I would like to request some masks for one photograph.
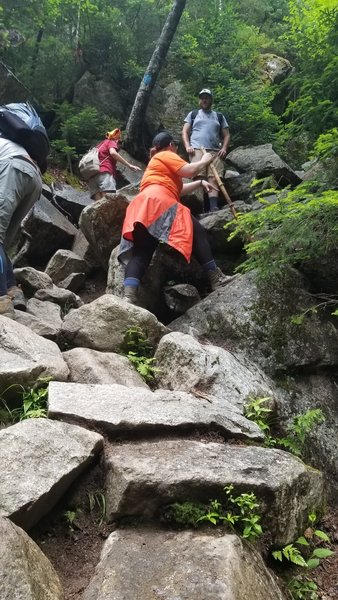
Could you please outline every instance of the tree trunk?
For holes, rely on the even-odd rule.
[[[151,94],[156,82],[166,56],[175,33],[186,4],[186,0],[174,0],[173,6],[168,16],[155,49],[151,58],[136,96],[129,118],[126,129],[126,134],[124,146],[130,154],[144,159],[144,151],[141,150],[143,135],[143,128],[146,112]]]

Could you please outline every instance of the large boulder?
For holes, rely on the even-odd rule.
[[[280,590],[275,579],[265,566],[263,560],[253,547],[245,543],[234,535],[211,536],[204,532],[169,532],[157,530],[124,530],[111,533],[105,545],[94,576],[83,596],[83,600],[123,600],[131,598],[146,600],[161,599],[232,600],[283,600],[284,596]]]
[[[68,368],[57,345],[52,341],[45,339],[31,330],[27,327],[6,317],[0,316],[0,384],[3,389],[13,384],[32,385],[41,377],[50,377],[59,381],[67,380],[68,374]]]
[[[263,73],[264,77],[273,84],[279,84],[287,78],[291,73],[293,69],[292,65],[286,58],[270,53],[265,53],[260,55],[260,63]]]
[[[273,175],[278,185],[282,187],[289,185],[297,185],[302,182],[298,175],[292,169],[289,165],[283,161],[273,149],[271,144],[262,144],[264,145],[254,146],[252,145],[239,147],[232,151],[227,156],[227,162],[233,167],[241,173],[246,172],[257,172],[257,177],[261,178]]]
[[[198,391],[215,396],[227,402],[241,411],[248,398],[259,397],[275,397],[275,387],[273,383],[255,364],[224,349],[210,344],[203,345],[190,335],[174,332],[163,337],[160,341],[155,354],[156,366],[160,369],[155,381],[159,387],[175,390],[182,390],[191,392]]]
[[[45,264],[58,248],[71,248],[77,230],[74,225],[52,205],[50,201],[41,196],[23,222],[24,232],[29,237],[24,254],[20,256],[20,261],[16,261],[16,266],[23,266],[21,261],[26,260],[25,265],[31,261],[39,262],[39,264]]]
[[[23,530],[7,519],[0,518],[0,536],[1,542],[0,565],[0,594],[1,600],[64,600],[64,594],[57,574],[52,565],[37,545]]]
[[[83,209],[92,203],[88,191],[78,190],[67,184],[59,184],[54,186],[54,195],[53,199],[55,203],[65,215],[67,215],[70,221],[76,226],[78,226],[80,216]]]
[[[130,304],[112,295],[106,294],[94,301],[68,313],[65,317],[62,328],[62,332],[65,342],[71,346],[82,346],[96,350],[111,352],[120,352],[123,348],[126,331],[132,327],[139,327],[151,344],[156,345],[161,337],[167,332],[166,328],[159,322],[153,314],[142,308]]]
[[[107,269],[111,252],[120,242],[122,227],[127,207],[132,198],[117,192],[116,194],[112,194],[105,196],[100,200],[90,205],[84,209],[81,215],[79,224],[82,231],[89,243],[101,265]]]
[[[282,282],[275,281],[273,285],[257,286],[256,276],[253,272],[237,277],[225,287],[217,290],[170,324],[170,329],[189,334],[200,339],[205,338],[210,342],[233,351],[242,351],[271,373],[299,370],[317,367],[334,366],[338,365],[338,333],[332,322],[313,310],[314,299],[304,288],[304,280],[296,270],[285,271]],[[307,314],[299,321],[295,317],[303,314],[308,309]]]
[[[0,470],[1,474],[0,495],[0,516],[10,517],[13,522],[27,530],[34,526],[58,501],[71,484],[88,466],[103,447],[103,438],[98,434],[70,424],[56,422],[46,419],[28,419],[0,431]]]
[[[204,443],[188,440],[167,440],[161,441],[137,443],[126,443],[111,450],[106,457],[107,473],[106,493],[107,497],[107,517],[111,520],[124,516],[139,516],[154,517],[162,507],[174,502],[195,501],[210,502],[210,498],[216,498],[220,501],[224,500],[224,487],[231,484],[243,492],[254,492],[260,503],[263,527],[271,535],[271,543],[282,546],[293,541],[304,530],[310,512],[321,513],[323,509],[324,493],[323,479],[321,473],[307,466],[300,460],[285,451],[252,446],[226,445],[219,443]]]

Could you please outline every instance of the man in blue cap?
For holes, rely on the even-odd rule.
[[[226,156],[230,138],[229,127],[226,119],[223,114],[212,111],[213,97],[212,92],[208,88],[203,88],[199,94],[199,110],[190,111],[184,121],[182,133],[182,137],[185,148],[191,162],[199,161],[202,155],[201,147],[205,148],[208,153],[212,153],[215,157],[212,163],[220,177],[223,177],[224,167],[224,160]],[[218,198],[219,190],[213,173],[209,165],[208,167],[199,173],[200,176],[207,177],[208,181],[213,187],[208,194],[208,202],[205,203],[204,212],[213,212],[218,210]]]

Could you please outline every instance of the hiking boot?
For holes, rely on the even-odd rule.
[[[27,307],[26,304],[26,300],[22,291],[20,287],[16,286],[12,286],[14,287],[9,288],[7,293],[10,298],[11,298],[14,308],[18,310],[25,311],[26,311]]]
[[[0,296],[0,314],[1,316],[5,316],[10,318],[15,319],[15,313],[13,305],[11,298],[7,295],[3,296]]]
[[[237,277],[237,275],[228,276],[223,274],[223,272],[217,266],[216,270],[210,271],[207,272],[207,274],[212,291],[216,290],[218,288],[226,285],[231,282],[231,281]]]
[[[138,288],[134,286],[125,286],[124,289],[124,295],[123,297],[125,301],[129,303],[134,305],[138,305]]]

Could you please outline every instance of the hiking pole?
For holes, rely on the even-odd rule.
[[[229,195],[225,188],[225,187],[213,163],[210,163],[210,167],[214,176],[218,186],[222,192],[233,216],[236,220],[238,217],[238,215]],[[202,154],[206,154],[207,153],[204,147],[199,148],[201,149]]]

